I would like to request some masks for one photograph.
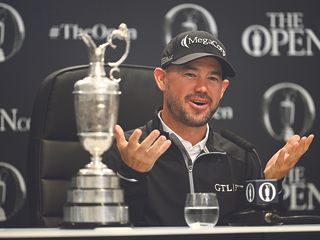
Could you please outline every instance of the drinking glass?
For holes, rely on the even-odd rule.
[[[186,199],[185,207],[184,210],[184,214],[185,220],[189,227],[213,227],[217,224],[219,216],[219,206],[217,197],[215,193],[188,193]]]

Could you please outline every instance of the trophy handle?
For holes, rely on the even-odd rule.
[[[116,48],[115,47],[111,42],[107,42],[98,46],[97,48],[97,46],[92,39],[87,33],[80,33],[79,35],[88,48],[89,52],[89,59],[90,63],[94,63],[98,62],[99,63],[104,63],[104,59],[105,51],[108,45],[111,45],[112,48]]]
[[[115,48],[116,46],[112,43],[112,39],[115,37],[125,40],[126,44],[125,52],[119,60],[115,62],[109,62],[107,63],[111,68],[109,75],[110,79],[115,81],[120,82],[121,79],[120,78],[116,78],[113,76],[114,72],[118,72],[120,71],[118,67],[127,57],[129,52],[130,44],[130,39],[128,29],[126,25],[127,24],[121,23],[118,29],[113,30],[109,37],[108,36],[108,41],[107,41],[111,47]]]

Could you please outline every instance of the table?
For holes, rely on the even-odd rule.
[[[219,239],[218,236],[222,239],[245,239],[269,239],[288,239],[287,236],[291,235],[290,239],[295,236],[304,239],[320,239],[320,224],[312,224],[308,225],[292,225],[270,226],[244,226],[217,226],[213,228],[203,228],[173,227],[117,227],[86,229],[72,229],[50,228],[4,228],[0,229],[0,239],[38,239],[61,238],[66,239],[73,238],[82,239],[80,238],[89,239],[157,239]]]

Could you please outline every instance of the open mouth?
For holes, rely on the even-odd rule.
[[[205,102],[203,101],[193,100],[195,101],[190,101],[196,105],[201,106],[202,106],[208,103]]]
[[[204,94],[192,94],[194,95],[190,95],[186,96],[186,100],[191,106],[193,108],[200,110],[204,110],[209,106],[212,101],[211,98]]]

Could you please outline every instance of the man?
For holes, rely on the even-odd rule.
[[[233,68],[226,58],[226,50],[222,43],[205,31],[194,31],[182,33],[172,39],[162,52],[161,67],[154,70],[154,77],[157,85],[163,94],[163,107],[158,109],[153,119],[144,126],[138,129],[124,133],[120,126],[115,126],[115,132],[117,147],[113,146],[106,157],[108,164],[124,178],[123,185],[132,223],[137,226],[145,225],[150,226],[186,225],[183,210],[187,192],[217,192],[220,208],[220,223],[224,223],[227,216],[233,212],[241,210],[244,206],[244,185],[246,180],[261,178],[261,170],[257,160],[253,154],[227,140],[213,131],[209,121],[219,105],[220,101],[229,85],[229,81],[225,78],[235,76]],[[268,162],[264,171],[264,178],[282,179],[307,150],[313,139],[313,135],[306,137],[293,136],[288,140],[287,144],[274,155]]]

